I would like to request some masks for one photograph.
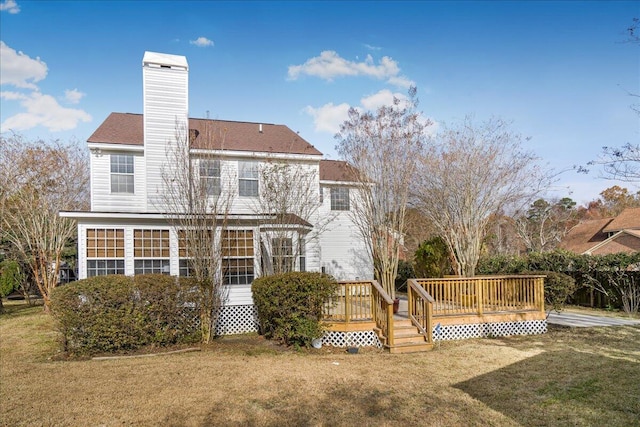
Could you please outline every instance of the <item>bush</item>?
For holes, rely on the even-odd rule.
[[[562,310],[567,300],[578,288],[573,277],[565,274],[551,271],[536,271],[534,272],[526,272],[522,274],[541,275],[545,275],[544,286],[545,309],[550,310],[558,311]]]
[[[421,278],[440,278],[453,273],[451,262],[451,254],[444,240],[441,237],[437,236],[421,243],[414,255],[415,263],[415,274]]]
[[[253,298],[257,309],[261,332],[266,338],[273,339],[289,345],[296,345],[308,347],[313,339],[321,337],[324,331],[323,326],[321,322],[324,302],[338,291],[338,283],[330,276],[321,273],[299,272],[291,272],[258,278],[252,283]]]
[[[23,280],[23,276],[21,272],[19,263],[13,260],[5,260],[0,263],[0,297],[5,297],[10,294],[15,290],[18,290]]]
[[[191,327],[192,315],[188,306],[188,281],[178,281],[175,277],[159,275],[147,275],[131,277],[119,275],[93,277],[56,288],[52,295],[52,312],[57,321],[59,331],[63,334],[63,350],[79,354],[92,354],[100,352],[117,352],[130,351],[145,346],[162,346],[193,341],[198,331]]]
[[[407,290],[405,285],[408,279],[415,278],[415,274],[413,266],[410,262],[403,260],[399,260],[397,273],[395,281],[395,287],[396,291]]]

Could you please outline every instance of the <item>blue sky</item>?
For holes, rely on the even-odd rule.
[[[161,2],[143,1],[75,2],[0,0],[1,79],[0,122],[3,132],[13,130],[32,138],[87,139],[111,111],[142,113],[141,61],[145,50],[184,55],[190,64],[190,116],[243,121],[286,124],[332,159],[337,159],[333,135],[349,106],[374,107],[395,94],[404,94],[409,83],[417,85],[421,111],[437,123],[453,123],[471,113],[479,120],[494,116],[513,121],[513,128],[531,139],[527,146],[558,171],[595,159],[602,148],[640,140],[640,119],[629,107],[635,101],[628,93],[640,93],[640,46],[625,42],[625,30],[640,13],[640,2],[551,2]],[[597,169],[586,176],[571,171],[561,174],[557,196],[569,195],[582,204],[615,183],[597,178]]]

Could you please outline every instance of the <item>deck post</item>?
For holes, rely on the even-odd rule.
[[[344,288],[345,292],[345,323],[347,326],[350,322],[351,312],[351,291],[350,287],[348,283],[346,283]]]
[[[478,315],[482,316],[483,314],[483,303],[484,299],[483,295],[484,295],[483,289],[485,281],[485,280],[481,278],[481,279],[475,281],[477,289],[476,290],[476,294],[478,309],[477,308],[478,314]]]

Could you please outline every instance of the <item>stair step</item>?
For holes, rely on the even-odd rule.
[[[421,335],[417,334],[419,335],[411,336],[394,337],[394,345],[408,343],[421,344],[426,342],[425,338]]]
[[[432,350],[434,344],[429,344],[425,342],[421,344],[409,343],[405,343],[397,344],[389,348],[389,352],[394,354],[401,353],[405,353],[424,352]]]
[[[410,327],[414,327],[411,321],[407,319],[402,319],[404,320],[394,320],[394,328],[400,328],[409,326]]]

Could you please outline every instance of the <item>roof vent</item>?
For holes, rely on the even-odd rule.
[[[259,124],[259,133],[263,133],[263,125],[261,124]]]

